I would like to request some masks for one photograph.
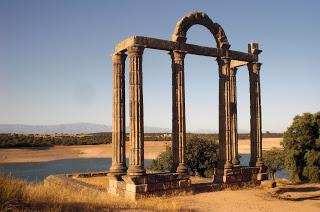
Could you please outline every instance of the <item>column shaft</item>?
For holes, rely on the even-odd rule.
[[[110,174],[117,175],[121,175],[125,174],[127,169],[126,165],[125,150],[125,138],[126,140],[125,123],[125,63],[126,55],[124,54],[118,53],[112,55],[113,69],[112,87],[113,91],[112,102],[112,146],[113,150],[112,161],[112,165],[110,169]]]
[[[219,158],[218,167],[228,169],[232,168],[232,151],[231,128],[230,97],[230,58],[226,57],[221,58],[216,58],[219,66]]]
[[[129,74],[130,88],[130,155],[129,162],[128,175],[145,175],[144,162],[144,128],[143,105],[143,93],[142,60],[142,56],[144,48],[141,46],[132,46],[128,48],[129,62],[129,66],[130,70]]]
[[[172,172],[176,172],[176,170],[179,164],[179,149],[178,130],[178,122],[177,115],[178,113],[177,108],[178,108],[177,103],[177,71],[175,67],[176,67],[174,59],[174,55],[173,52],[170,52],[171,57],[172,61],[172,145],[173,161],[173,165],[171,171]]]
[[[232,164],[235,165],[239,165],[240,163],[238,153],[238,140],[237,121],[237,101],[236,82],[236,76],[237,68],[231,68],[230,71],[230,86],[231,92],[230,90],[231,96],[231,128],[232,156]]]
[[[263,166],[262,155],[262,142],[261,119],[261,103],[260,84],[260,69],[261,63],[254,62],[256,63],[250,63],[248,64],[250,83],[250,113],[251,117],[250,120],[251,128],[250,126],[251,132],[250,130],[251,142],[251,153],[250,166]]]
[[[185,159],[186,137],[186,133],[185,110],[185,97],[184,74],[184,62],[185,52],[181,51],[173,51],[172,54],[173,62],[172,66],[173,70],[173,78],[175,81],[174,85],[175,91],[172,98],[176,97],[173,101],[173,114],[177,115],[173,119],[173,129],[175,133],[176,138],[175,145],[173,143],[173,148],[175,149],[173,153],[176,154],[176,149],[178,149],[178,159],[179,163],[176,171],[180,173],[186,173],[187,171],[186,163]],[[174,108],[174,105],[176,105],[176,108]]]

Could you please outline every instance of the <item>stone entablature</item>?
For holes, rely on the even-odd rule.
[[[172,51],[176,50],[185,52],[191,54],[203,56],[216,57],[225,57],[227,56],[231,58],[231,60],[237,61],[241,61],[246,62],[244,65],[248,62],[254,62],[258,61],[258,55],[256,54],[248,53],[220,48],[214,48],[185,43],[180,43],[173,41],[164,40],[155,38],[140,36],[132,36],[118,43],[115,48],[115,52],[119,53],[126,52],[129,47],[137,45],[142,46],[146,48],[159,50]]]

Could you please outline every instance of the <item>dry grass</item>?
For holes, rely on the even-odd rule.
[[[46,186],[42,184],[32,184],[22,181],[10,178],[11,177],[0,177],[0,211],[80,211],[107,211],[121,209],[138,209],[161,210],[179,210],[181,209],[176,202],[165,198],[154,197],[150,198],[142,199],[138,201],[133,201],[125,199],[119,197],[111,196],[104,192],[97,191],[88,193],[88,192],[75,191],[65,188],[56,186],[52,187]]]

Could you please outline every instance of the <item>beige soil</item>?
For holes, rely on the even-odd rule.
[[[104,158],[102,157],[111,158],[112,156],[112,147],[110,143],[105,145],[85,145],[63,146],[57,146],[46,148],[26,148],[0,149],[0,163],[28,162],[40,162],[47,161],[64,159],[81,158]],[[153,159],[157,157],[161,152],[165,151],[166,146],[172,142],[147,141],[149,142],[145,142],[145,159]],[[270,149],[273,147],[281,147],[280,144],[283,138],[264,138],[263,141],[263,149],[266,150]],[[244,154],[250,153],[250,142],[248,138],[243,140],[239,140],[239,153]],[[129,152],[127,149],[127,157]],[[127,142],[127,147],[129,146]]]
[[[287,212],[311,212],[320,211],[320,184],[305,184],[291,185],[289,181],[283,179],[278,181],[278,186],[274,188],[263,187],[261,186],[253,188],[244,188],[236,190],[226,189],[221,191],[200,193],[196,194],[178,195],[169,198],[171,202],[175,202],[180,208],[194,211],[235,212],[276,212],[280,211]],[[108,188],[107,177],[102,177],[80,178],[75,177],[75,179],[91,184]],[[209,180],[207,179],[195,177],[190,177],[193,184],[206,182]]]
[[[264,189],[260,188],[235,190],[227,190],[216,192],[209,192],[197,194],[190,196],[178,196],[173,199],[184,207],[184,208],[193,209],[197,211],[232,212],[276,212],[280,211],[285,212],[313,212],[320,211],[320,184],[304,184],[302,185],[282,186],[283,190],[282,194],[278,196],[273,193],[280,188],[272,189]],[[287,200],[282,199],[283,196],[288,196]]]

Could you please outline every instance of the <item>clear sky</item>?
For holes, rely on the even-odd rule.
[[[224,29],[231,45],[231,49],[247,52],[247,43],[258,42],[263,52],[260,57],[262,63],[261,74],[262,107],[263,131],[279,132],[285,130],[290,123],[294,115],[306,112],[320,111],[320,69],[318,64],[320,60],[320,1],[277,1],[132,1],[67,0],[63,1],[50,0],[0,0],[0,123],[45,124],[53,124],[83,122],[111,124],[111,55],[117,42],[131,35],[141,35],[170,40],[176,22],[187,13],[194,11],[204,11],[215,22],[219,23]],[[218,75],[216,62],[213,58],[187,55],[185,60],[187,129],[209,129],[218,131]],[[167,52],[146,49],[144,55],[143,71],[144,75],[144,95],[145,125],[171,128],[171,61]],[[238,70],[238,128],[245,131],[249,129],[249,90],[248,71],[245,67]],[[188,33],[188,43],[216,47],[214,39],[208,30],[201,26],[193,26]]]

